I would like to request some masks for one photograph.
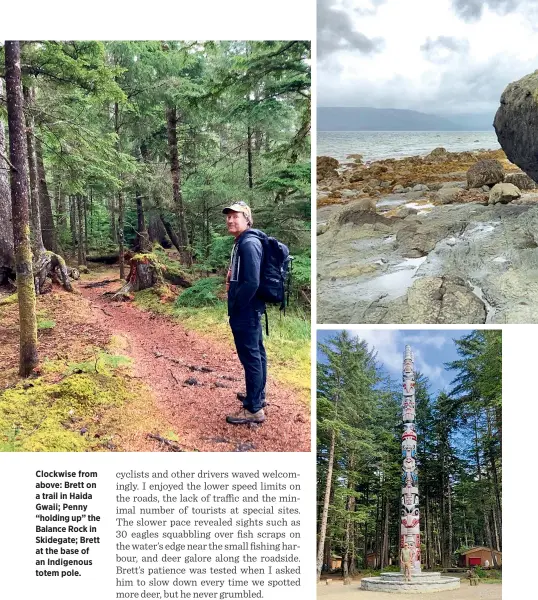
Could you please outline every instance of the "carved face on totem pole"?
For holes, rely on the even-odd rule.
[[[417,438],[416,429],[414,423],[404,423],[404,430],[402,434],[402,441],[409,440],[407,439],[413,440],[416,444]]]
[[[404,422],[409,422],[415,420],[415,401],[414,396],[410,396],[406,398],[405,396],[402,404],[403,412],[402,418]]]
[[[407,471],[414,472],[416,471],[416,462],[414,458],[409,456],[406,456],[403,461],[403,470],[407,472]]]
[[[402,472],[402,485],[407,488],[417,487],[418,483],[418,474],[416,468],[412,471],[407,471],[403,469]]]
[[[403,384],[403,395],[406,396],[414,396],[415,392],[415,382],[410,379],[404,379]]]
[[[406,438],[402,443],[402,458],[410,457],[415,458],[416,454],[416,450],[417,442],[410,438]]]
[[[406,528],[406,534],[415,534],[419,533],[420,513],[418,504],[405,505],[406,504],[401,506],[401,522],[402,526]]]
[[[402,505],[418,505],[419,503],[418,488],[409,487],[411,488],[404,488],[401,497],[402,501]]]

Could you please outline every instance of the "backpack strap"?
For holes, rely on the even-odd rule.
[[[266,335],[269,336],[268,316],[267,310],[266,308],[264,311],[266,327]]]

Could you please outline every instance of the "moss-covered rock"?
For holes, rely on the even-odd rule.
[[[94,367],[94,372],[71,373],[69,368],[66,376],[56,383],[51,383],[50,378],[41,377],[18,384],[16,387],[5,390],[0,396],[0,446],[7,445],[18,451],[55,451],[72,452],[92,449],[100,444],[100,438],[95,436],[97,428],[96,415],[106,409],[120,405],[129,398],[128,387],[122,378],[108,372],[102,373],[96,372]],[[55,369],[44,369],[49,373]]]
[[[325,179],[330,179],[337,178],[338,176],[337,168],[339,167],[339,163],[335,158],[326,156],[318,156],[317,159],[317,181],[319,182]]]
[[[505,175],[503,166],[498,160],[492,159],[483,159],[485,160],[480,160],[468,169],[467,174],[467,179],[468,189],[475,188],[480,188],[485,185],[492,186],[503,181]]]

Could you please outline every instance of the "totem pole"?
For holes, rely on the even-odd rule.
[[[401,528],[400,543],[402,548],[406,542],[414,553],[413,566],[413,572],[418,574],[421,570],[420,553],[420,523],[418,485],[418,475],[416,465],[416,459],[417,437],[415,423],[415,392],[414,369],[414,359],[410,346],[406,345],[403,364],[403,399],[402,403],[403,415],[402,452],[403,463],[402,474],[401,519]]]

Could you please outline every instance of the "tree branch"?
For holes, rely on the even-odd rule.
[[[11,169],[18,173],[18,169],[13,165],[7,156],[0,152],[0,158],[1,158],[9,165]]]

